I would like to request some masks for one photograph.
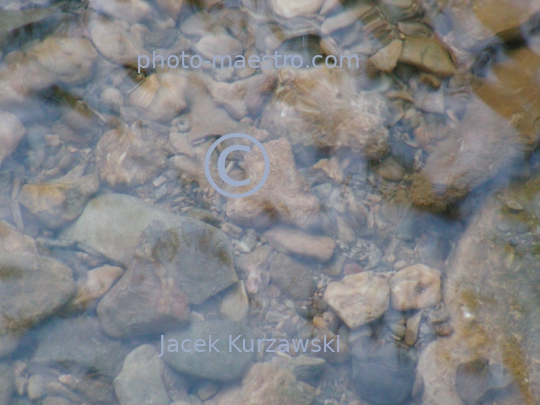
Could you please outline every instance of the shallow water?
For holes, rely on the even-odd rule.
[[[540,6],[532,0],[413,1],[259,0],[97,0],[69,2],[6,0],[0,9],[0,404],[237,405],[540,404],[540,269],[537,262],[540,237],[540,161],[538,153],[540,106]]]

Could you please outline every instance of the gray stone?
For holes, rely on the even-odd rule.
[[[234,270],[232,248],[228,238],[221,230],[194,219],[180,216],[159,210],[134,197],[120,194],[107,194],[91,199],[77,221],[63,233],[63,237],[73,239],[85,250],[99,253],[126,266],[132,263],[135,249],[143,232],[153,223],[152,229],[145,234],[147,252],[155,251],[167,276],[173,279],[176,286],[185,292],[192,304],[200,304],[211,296],[226,288],[238,280]],[[145,253],[146,257],[151,253]]]
[[[170,405],[171,401],[169,397],[162,377],[165,365],[162,359],[159,358],[156,349],[151,345],[142,345],[130,353],[124,361],[122,371],[114,380],[114,385],[116,394],[121,405],[138,405],[142,404],[161,405]]]
[[[103,333],[96,318],[79,317],[64,320],[56,319],[40,330],[38,348],[33,360],[34,364],[53,365],[61,364],[73,372],[98,372],[113,378],[119,370],[121,363],[130,350],[128,346],[120,341],[112,339]]]
[[[242,345],[245,340],[245,349],[251,349],[253,334],[247,326],[234,322],[222,320],[213,320],[193,323],[187,329],[167,333],[164,338],[165,344],[165,352],[163,356],[165,362],[175,369],[183,373],[198,377],[221,381],[232,381],[241,378],[254,357],[254,352],[246,352]],[[199,339],[206,341],[203,352],[194,352],[194,342]],[[175,343],[171,339],[178,341],[178,352],[170,352],[166,350]],[[209,348],[208,343],[210,335],[213,343],[219,338],[219,341],[213,345],[219,352]],[[238,352],[234,346],[229,346],[229,338],[233,341],[237,336],[241,336],[234,343],[242,352]],[[191,339],[191,342],[187,342],[185,348],[192,352],[182,351],[181,342],[186,339]],[[252,348],[256,349],[256,339]],[[200,346],[199,350],[203,350]]]
[[[172,279],[157,271],[160,267],[153,262],[143,257],[137,257],[133,263],[116,285],[114,285],[98,304],[97,313],[103,329],[110,337],[123,338],[156,333],[179,328],[188,322],[190,313],[188,299],[185,293],[176,286]]]
[[[296,300],[305,300],[311,298],[315,290],[315,284],[309,267],[290,257],[280,253],[276,253],[272,258],[270,264],[270,271],[272,283],[278,287],[283,293]]]
[[[29,253],[22,254],[0,254],[0,297],[0,336],[10,332],[22,331],[36,324],[58,310],[75,292],[75,284],[73,280],[71,269],[53,258],[44,257]]]
[[[14,374],[12,368],[8,365],[0,362],[0,405],[8,405],[15,389],[15,381]]]

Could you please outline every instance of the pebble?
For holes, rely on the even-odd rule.
[[[85,309],[98,299],[102,297],[121,276],[124,272],[122,268],[113,266],[104,266],[99,268],[93,269],[88,272],[84,283],[78,282],[77,285],[77,292],[74,298],[68,305],[75,309]]]
[[[26,129],[14,114],[7,112],[0,111],[0,167],[4,159],[12,154],[16,149],[20,141],[26,133]]]
[[[403,178],[404,174],[404,170],[400,164],[390,157],[383,160],[379,165],[376,170],[377,174],[387,181],[398,182]]]
[[[422,310],[410,318],[406,320],[406,326],[405,342],[408,346],[412,346],[416,343],[418,336],[419,327],[422,319]]]
[[[281,17],[289,19],[301,16],[306,16],[317,13],[321,8],[325,0],[298,0],[294,2],[289,1],[285,0],[269,0],[275,13]]]
[[[171,401],[168,395],[162,376],[165,365],[162,359],[158,357],[158,353],[154,346],[145,344],[132,351],[125,359],[120,373],[114,380],[114,386],[116,395],[121,405],[139,405],[142,403],[156,405],[170,405]]]
[[[81,213],[90,197],[91,197],[99,190],[99,181],[97,175],[91,174],[77,178],[67,175],[57,180],[48,183],[34,184],[24,184],[18,197],[19,202],[35,215],[49,228],[55,229],[63,226],[77,218]]]
[[[27,392],[28,396],[30,400],[35,400],[40,398],[44,395],[45,383],[43,377],[40,375],[33,375],[28,379]]]
[[[397,272],[390,280],[390,286],[392,298],[392,307],[401,311],[412,309],[421,309],[437,305],[441,300],[441,274],[439,270],[430,268],[421,264],[417,264],[403,269]]]
[[[28,236],[21,233],[14,227],[6,221],[2,220],[0,222],[0,253],[29,253],[38,254],[35,241]]]
[[[235,284],[237,285],[232,286],[228,293],[224,297],[220,307],[220,314],[226,319],[233,321],[242,323],[247,321],[247,316],[249,308],[249,301],[243,280]]]
[[[237,40],[229,35],[225,32],[218,32],[216,33],[206,33],[195,45],[195,49],[207,59],[207,60],[212,61],[214,56],[219,55],[231,55],[234,60],[234,56],[243,54],[242,44]]]
[[[0,336],[4,335],[11,331],[19,333],[41,321],[57,311],[75,293],[75,285],[71,269],[55,259],[28,253],[20,254],[0,254],[0,275],[2,279],[2,299],[0,303]]]
[[[277,252],[270,260],[270,275],[272,283],[276,286],[286,295],[296,300],[306,300],[312,297],[315,290],[315,284],[313,280],[310,268],[304,264],[286,255]]]
[[[456,72],[456,68],[452,60],[448,51],[434,38],[407,37],[403,42],[403,47],[399,59],[400,62],[407,63],[426,71],[437,75],[441,77],[447,77],[452,75]]]
[[[290,228],[282,226],[277,226],[264,233],[264,236],[275,250],[287,254],[292,254],[314,259],[323,263],[328,261],[333,255],[335,244],[334,240],[328,237],[309,234],[297,229]]]
[[[339,256],[337,255],[334,257],[322,267],[321,271],[325,274],[326,274],[332,277],[336,277],[340,275],[347,257],[343,256]]]
[[[106,131],[100,139],[96,147],[96,162],[98,166],[101,180],[113,187],[125,185],[129,186],[140,185],[155,177],[165,166],[167,153],[164,149],[165,140],[149,129],[145,129],[144,134],[135,122],[131,127],[124,126]]]
[[[386,277],[375,276],[373,272],[366,272],[344,277],[341,281],[331,283],[327,288],[324,294],[324,299],[328,304],[346,324],[349,328],[353,329],[370,322],[380,317],[385,313],[389,306],[390,290]]]

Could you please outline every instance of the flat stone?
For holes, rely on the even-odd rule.
[[[265,232],[264,236],[269,242],[275,250],[283,253],[307,257],[323,262],[327,262],[332,257],[335,247],[335,243],[333,239],[325,236],[312,235],[297,229],[281,226],[277,226]]]
[[[168,365],[182,373],[197,377],[220,381],[233,381],[241,378],[254,357],[254,352],[244,352],[243,342],[245,339],[246,349],[250,349],[253,335],[248,327],[240,323],[222,320],[211,320],[202,322],[194,322],[186,329],[166,333],[164,337],[165,347],[163,358]],[[193,346],[197,339],[205,340],[206,344],[203,352],[196,352]],[[167,350],[175,343],[171,339],[178,341],[178,352],[171,352]],[[229,338],[232,342],[237,336],[241,337],[233,343],[243,352],[238,352],[235,346],[229,346]],[[185,346],[186,351],[182,350],[181,344],[186,338],[192,341]],[[212,349],[208,343],[211,335],[212,343],[219,339]],[[255,339],[253,347],[257,351]],[[199,350],[203,350],[203,346],[199,346]]]
[[[2,281],[0,285],[0,336],[10,332],[21,332],[43,320],[58,310],[75,293],[75,284],[73,280],[72,271],[62,263],[52,258],[44,257],[29,253],[20,254],[0,254],[0,274]]]
[[[124,361],[122,370],[114,381],[115,392],[121,405],[138,405],[142,404],[163,405],[170,405],[171,401],[168,395],[163,379],[163,370],[165,365],[162,359],[158,357],[158,353],[154,346],[146,344],[138,347],[129,354]]]
[[[392,297],[392,307],[401,311],[412,309],[421,309],[437,305],[441,300],[441,274],[439,270],[430,268],[421,264],[417,264],[403,269],[396,273],[390,280],[390,286]]]
[[[306,300],[312,297],[315,290],[315,285],[311,271],[309,267],[294,259],[286,255],[277,252],[272,258],[270,262],[270,274],[272,283],[278,287],[284,294],[296,300]]]
[[[172,278],[176,286],[186,293],[191,304],[200,304],[208,298],[238,281],[233,265],[232,247],[228,238],[221,230],[197,220],[172,214],[155,208],[134,197],[120,194],[108,194],[91,199],[77,221],[63,233],[63,237],[77,241],[80,247],[90,252],[96,252],[126,266],[132,263],[136,247],[143,232],[147,229],[141,248],[149,261],[156,258],[165,272],[161,278]],[[152,258],[150,253],[154,250],[159,257]]]
[[[349,328],[354,329],[360,326],[373,321],[383,315],[389,307],[390,289],[386,278],[374,275],[373,272],[364,272],[344,277],[341,281],[331,283],[326,289],[324,295],[324,299],[345,323]]]

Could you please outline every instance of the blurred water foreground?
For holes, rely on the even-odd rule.
[[[83,1],[3,0],[0,11],[0,405],[81,405],[85,404],[156,405],[400,405],[511,405],[540,403],[540,159],[537,148],[540,132],[540,2],[532,0],[87,0]],[[213,142],[230,133],[244,133],[261,142],[270,159],[268,178],[260,190],[244,198],[226,198],[209,183],[203,164]],[[209,156],[209,171],[217,186],[230,193],[243,193],[263,178],[266,166],[263,152],[246,141],[249,153],[227,149],[239,141],[225,140]],[[280,54],[294,61],[320,61],[311,67],[248,65],[189,68],[139,64],[156,53],[166,60],[172,55],[212,61],[215,56],[240,55],[245,60]],[[246,343],[241,350],[205,350],[207,343],[233,336]],[[220,180],[219,156],[230,179],[251,181],[238,187]],[[358,61],[358,67],[333,65],[341,58]]]

